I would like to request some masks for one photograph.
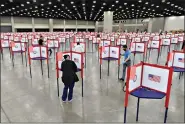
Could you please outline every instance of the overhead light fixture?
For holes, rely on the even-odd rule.
[[[117,0],[116,3],[119,3],[119,1]]]
[[[48,4],[52,4],[52,2],[48,2]]]
[[[96,1],[93,1],[93,3],[96,3]]]
[[[127,5],[127,3],[124,3],[124,5]]]
[[[159,6],[156,6],[156,8],[159,8]]]
[[[2,7],[4,7],[4,4],[1,4]]]
[[[30,4],[29,0],[28,2],[27,0],[27,4]]]
[[[73,0],[72,2],[71,0],[71,4],[74,4]]]
[[[103,5],[106,5],[106,3],[103,3]]]
[[[22,8],[24,5],[25,4],[21,4]]]
[[[167,4],[170,4],[170,2],[167,2]]]
[[[144,3],[147,4],[148,4],[148,2]]]
[[[85,6],[84,2],[82,5]]]
[[[142,1],[141,0],[137,1],[141,3]]]
[[[131,6],[135,6],[133,3]]]
[[[111,6],[114,7],[114,5]]]

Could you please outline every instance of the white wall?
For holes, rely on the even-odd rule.
[[[170,17],[166,17],[165,20],[164,30],[166,31],[175,30],[183,29],[184,31],[184,23],[185,19],[184,21],[184,16],[174,16]]]
[[[44,18],[38,18],[20,17],[13,17],[13,24],[11,21],[11,17],[1,17],[1,21],[0,24],[3,26],[12,26],[13,29],[21,29],[19,28],[26,29],[32,29],[32,31],[39,28],[40,29],[50,29],[50,31],[53,31],[53,29],[68,29],[66,28],[77,29],[75,30],[80,29],[95,29],[95,22],[93,21],[74,20],[70,20],[54,19],[49,19],[51,20]]]

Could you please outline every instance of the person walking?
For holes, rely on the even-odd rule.
[[[131,66],[131,53],[129,49],[128,50],[127,45],[124,45],[123,48],[123,50],[126,52],[123,54],[124,58],[122,63],[123,65],[123,69],[122,78],[120,78],[121,81],[125,81],[125,75],[127,67]],[[123,89],[124,91],[124,88],[126,84],[124,84]]]
[[[76,84],[74,83],[79,81],[77,74],[76,76],[77,68],[77,67],[74,61],[70,60],[70,56],[68,55],[64,55],[64,60],[61,65],[61,71],[63,72],[62,75],[62,81],[64,84],[63,94],[61,99],[62,99],[63,102],[67,102],[66,101],[68,97],[68,101],[71,102],[73,98],[73,89],[75,85]],[[69,93],[68,91],[69,89]]]

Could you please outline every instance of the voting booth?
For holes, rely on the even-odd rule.
[[[84,65],[85,63],[85,68],[86,66],[86,42],[79,42],[82,49],[83,56],[84,58],[83,62],[85,62]],[[70,51],[73,52],[78,52],[80,51],[76,51],[75,48],[77,46],[77,42],[71,42],[70,45]]]
[[[185,61],[184,63],[185,57],[185,52],[183,51],[171,51],[173,52],[169,52],[167,58],[167,65],[168,67],[172,67],[174,72],[180,72],[179,77],[180,80],[181,74],[185,72]]]
[[[142,42],[147,42],[151,39],[150,38],[149,36],[145,36],[143,37],[142,38]]]
[[[40,46],[39,45],[35,46],[30,46],[28,50],[29,63],[30,71],[30,77],[32,78],[31,64],[31,60],[35,60],[36,62],[36,60],[40,61],[41,65],[41,70],[43,76],[43,65],[42,61],[45,60],[46,60],[47,64],[48,72],[48,79],[49,77],[49,67],[48,52],[48,47],[44,46]]]
[[[125,38],[118,38],[116,41],[116,46],[120,46],[127,45],[127,39]]]
[[[39,45],[39,41],[38,43],[39,39],[37,38],[33,38],[31,41],[31,45],[34,46],[35,46]]]
[[[144,60],[145,54],[147,50],[146,51],[147,47],[145,43],[145,42],[131,42],[130,47],[131,54],[132,53],[134,53],[134,57],[133,64],[135,60],[135,55],[138,54],[143,54],[143,62]]]
[[[65,52],[57,52],[56,55],[56,70],[57,84],[58,98],[59,96],[59,79],[58,81],[60,74],[59,72],[62,70],[61,65],[64,60],[63,56],[65,55],[69,55],[70,56],[70,60],[74,61],[77,67],[77,72],[81,72],[82,86],[82,98],[83,96],[83,82],[84,84],[83,79],[83,70],[84,66],[83,65],[84,61],[83,57],[84,59],[83,53],[69,51]]]
[[[157,62],[158,62],[160,53],[160,40],[150,40],[148,43],[147,47],[149,47],[147,49],[149,50],[149,54],[148,58],[150,58],[151,51],[153,50],[157,50],[158,54],[157,58]],[[147,53],[146,56],[147,58]],[[147,52],[147,51],[146,50],[146,52]]]
[[[58,39],[54,39],[52,40],[47,40],[47,44],[45,45],[49,48],[47,49],[53,49],[55,54],[56,50],[59,51],[60,47],[60,44]],[[54,55],[54,57],[55,57],[55,56]]]
[[[133,37],[132,40],[132,42],[141,42],[141,38],[139,37]]]
[[[25,57],[26,67],[27,65],[27,56],[26,55],[27,47],[26,43],[23,43],[19,41],[20,42],[16,41],[18,42],[11,42],[10,45],[10,49],[12,56],[12,63],[14,67],[14,63],[15,57],[14,59],[14,54],[19,54],[20,52],[22,59],[22,65],[23,63],[23,53],[25,53]]]
[[[111,45],[111,41],[109,40],[101,40],[103,41],[99,42],[99,47],[104,46],[110,46]]]
[[[127,108],[128,104],[129,96],[131,95],[137,98],[138,98],[137,105],[136,117],[136,121],[138,121],[139,111],[139,107],[140,99],[163,99],[165,96],[165,110],[164,123],[166,123],[168,110],[170,95],[172,81],[173,69],[169,67],[146,63],[141,62],[141,63],[138,64],[130,67],[128,67],[127,72],[126,85],[126,89],[124,105],[125,106],[124,117],[124,123],[126,123]]]
[[[108,71],[107,76],[109,76],[109,67],[110,61],[118,61],[118,78],[119,80],[119,75],[120,61],[120,47],[116,46],[118,47],[114,46],[103,46],[99,48],[100,58],[99,56],[100,62],[100,80],[101,78],[101,74],[102,60],[108,61]]]
[[[163,38],[161,41],[161,53],[163,48],[164,47],[168,47],[168,53],[170,51],[171,43],[171,39],[169,38]]]

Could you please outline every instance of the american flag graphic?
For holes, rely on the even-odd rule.
[[[151,74],[149,74],[148,77],[149,80],[151,81],[160,83],[161,79],[161,78],[162,77]]]
[[[142,46],[138,46],[138,48],[142,48]]]
[[[156,45],[156,43],[153,43],[153,45]]]
[[[112,54],[116,54],[116,51],[112,50]]]
[[[184,63],[184,58],[178,58],[178,62]]]
[[[75,62],[79,63],[79,59],[75,58],[74,57],[74,62]]]

